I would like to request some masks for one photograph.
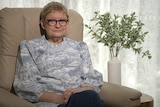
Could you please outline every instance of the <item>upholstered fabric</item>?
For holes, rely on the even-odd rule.
[[[24,40],[25,39],[32,39],[37,37],[40,36],[39,23],[39,14],[41,10],[41,8],[5,8],[1,10],[0,11],[0,107],[32,107],[36,106],[32,104],[19,98],[15,95],[11,93],[10,92],[12,88],[12,85],[14,77],[16,58],[19,45],[20,41]],[[112,105],[120,107],[134,107],[140,105],[140,99],[141,95],[142,95],[140,91],[126,87],[108,83],[109,82],[104,82],[104,84],[101,90],[100,95],[106,105]],[[82,40],[83,38],[83,19],[78,13],[73,10],[70,9],[69,12],[70,20],[69,18],[70,24],[67,36],[73,39],[78,40]]]

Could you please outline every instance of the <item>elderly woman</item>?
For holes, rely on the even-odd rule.
[[[89,53],[88,48],[85,42],[81,41],[79,42],[66,37],[66,31],[69,24],[69,19],[68,12],[66,7],[60,3],[56,2],[51,2],[46,5],[42,10],[40,16],[40,23],[41,27],[44,31],[44,35],[42,37],[32,40],[27,41],[27,40],[22,41],[20,45],[19,53],[17,59],[16,71],[14,83],[14,88],[17,95],[24,99],[36,104],[39,107],[103,107],[103,104],[98,94],[103,83],[102,77],[101,73],[94,70],[91,61]]]

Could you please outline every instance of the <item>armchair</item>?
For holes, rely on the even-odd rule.
[[[14,89],[13,91],[12,85],[14,77],[16,59],[18,48],[20,41],[24,40],[25,39],[32,39],[37,37],[40,36],[39,23],[39,14],[41,10],[41,8],[5,8],[0,10],[0,107],[35,107],[35,105],[31,103],[20,98],[14,94]],[[142,95],[140,91],[127,87],[109,83],[108,82],[104,82],[104,84],[102,88],[100,93],[99,93],[104,102],[105,106],[106,107],[113,107],[111,106],[118,107],[136,107],[140,105],[140,99],[141,95]],[[67,36],[73,39],[78,40],[82,40],[83,38],[83,19],[80,14],[79,14],[75,11],[70,9],[69,11],[70,21],[70,26],[67,32],[68,34]]]

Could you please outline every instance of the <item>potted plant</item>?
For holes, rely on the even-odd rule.
[[[108,46],[110,51],[111,59],[116,57],[117,58],[119,54],[119,51],[124,48],[125,49],[132,49],[135,53],[136,54],[141,54],[143,58],[145,56],[147,56],[150,60],[151,56],[149,50],[145,51],[143,51],[143,47],[141,45],[144,41],[144,39],[148,32],[143,32],[142,26],[143,28],[144,24],[139,20],[138,20],[136,15],[135,12],[121,16],[115,15],[112,17],[110,13],[100,14],[100,13],[96,11],[94,16],[91,20],[93,23],[94,21],[94,26],[91,26],[86,24],[85,26],[89,29],[89,33],[93,34],[92,35],[92,38],[97,40],[97,42],[102,43],[105,45],[103,46]],[[119,67],[116,69],[120,69]],[[114,66],[113,66],[114,68],[116,67]]]

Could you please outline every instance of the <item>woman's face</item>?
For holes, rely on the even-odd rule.
[[[67,16],[62,12],[52,12],[48,14],[43,22],[41,22],[41,25],[42,27],[46,32],[47,39],[50,39],[61,38],[65,36],[67,31],[68,21]]]

